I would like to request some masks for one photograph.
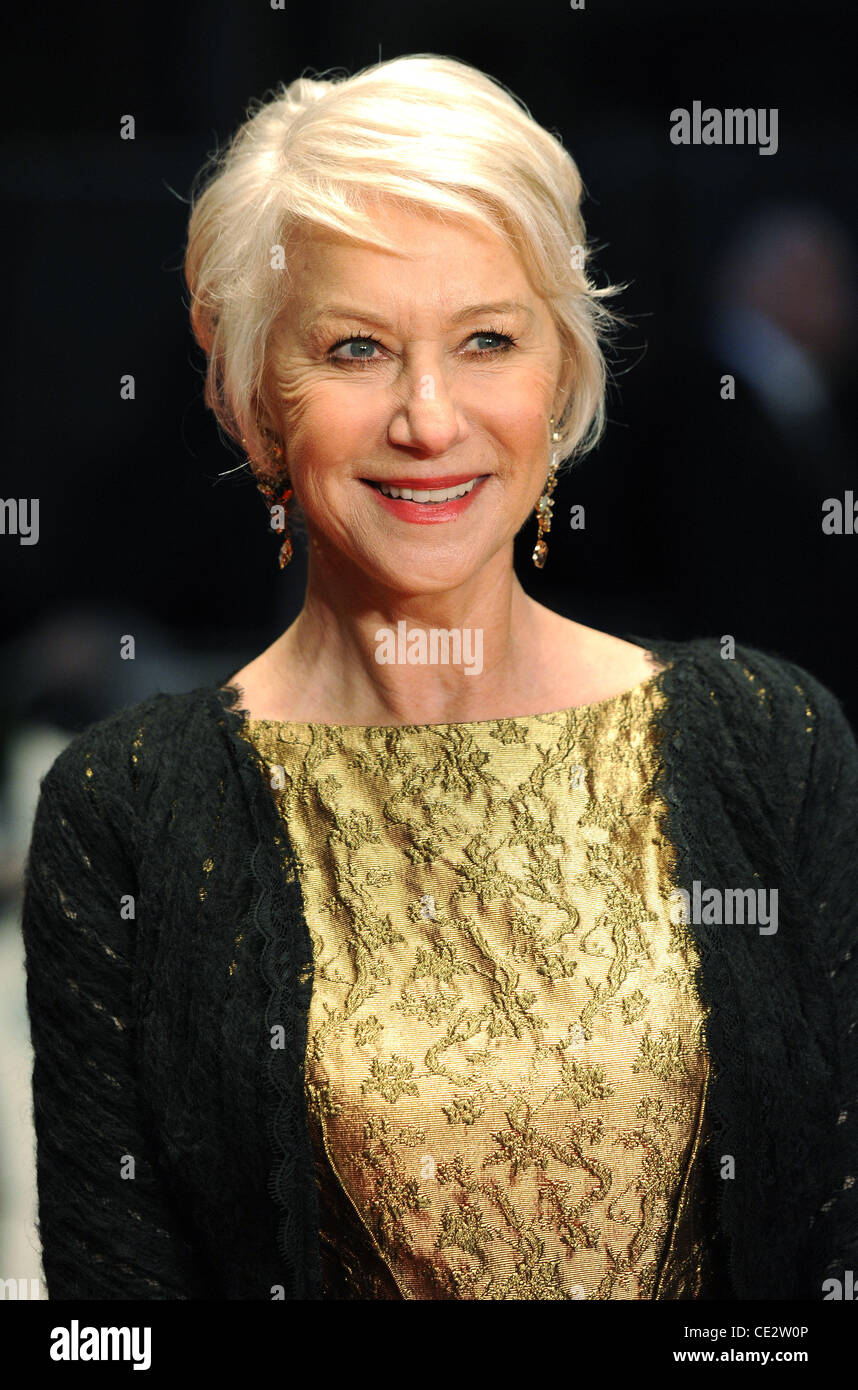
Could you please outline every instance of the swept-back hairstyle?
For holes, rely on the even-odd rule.
[[[333,229],[360,242],[409,256],[407,248],[385,240],[372,217],[372,202],[383,194],[405,207],[422,207],[487,227],[507,240],[552,312],[573,384],[559,423],[561,459],[576,458],[594,445],[603,430],[606,372],[602,342],[616,320],[602,301],[615,287],[596,288],[586,273],[590,253],[580,207],[582,183],[576,164],[557,138],[533,119],[524,104],[487,75],[453,58],[423,54],[390,59],[349,76],[322,80],[303,77],[280,87],[271,99],[256,103],[226,150],[213,156],[193,203],[185,268],[194,334],[207,356],[206,399],[224,429],[253,459],[263,460],[267,447],[259,429],[267,343],[272,325],[294,287],[289,265],[289,241],[312,225]]]

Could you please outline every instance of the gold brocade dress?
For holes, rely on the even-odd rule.
[[[704,1011],[694,984],[697,951],[685,925],[672,922],[673,850],[661,835],[653,783],[657,741],[652,717],[663,696],[651,680],[601,703],[540,715],[442,725],[357,727],[245,719],[242,731],[268,765],[272,789],[294,848],[315,963],[304,1086],[321,1199],[321,1244],[327,1297],[344,1298],[471,1299],[669,1299],[705,1297],[709,1247],[699,1204],[708,1069],[703,1032]]]

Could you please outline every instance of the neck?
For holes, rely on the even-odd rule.
[[[324,717],[339,723],[447,723],[487,717],[485,710],[513,708],[533,681],[542,608],[526,595],[512,569],[512,543],[456,589],[408,594],[369,585],[364,574],[337,574],[311,544],[306,600],[299,616],[274,645],[271,653],[284,693],[312,691],[313,706],[331,712]]]

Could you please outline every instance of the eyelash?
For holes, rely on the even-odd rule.
[[[328,359],[338,365],[365,367],[374,365],[377,359],[365,357],[346,359],[332,356],[339,348],[355,341],[372,342],[383,350],[383,346],[372,334],[365,332],[357,332],[334,343],[328,351]],[[503,355],[516,346],[519,340],[512,335],[493,328],[483,330],[479,330],[469,335],[469,339],[475,337],[496,337],[504,340],[505,345],[475,353],[475,356],[487,358]]]

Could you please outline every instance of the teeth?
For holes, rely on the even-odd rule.
[[[392,498],[412,501],[420,503],[440,503],[459,498],[470,492],[477,483],[476,477],[467,482],[452,488],[436,490],[419,490],[408,488],[398,488],[381,484],[374,484],[384,495]]]

